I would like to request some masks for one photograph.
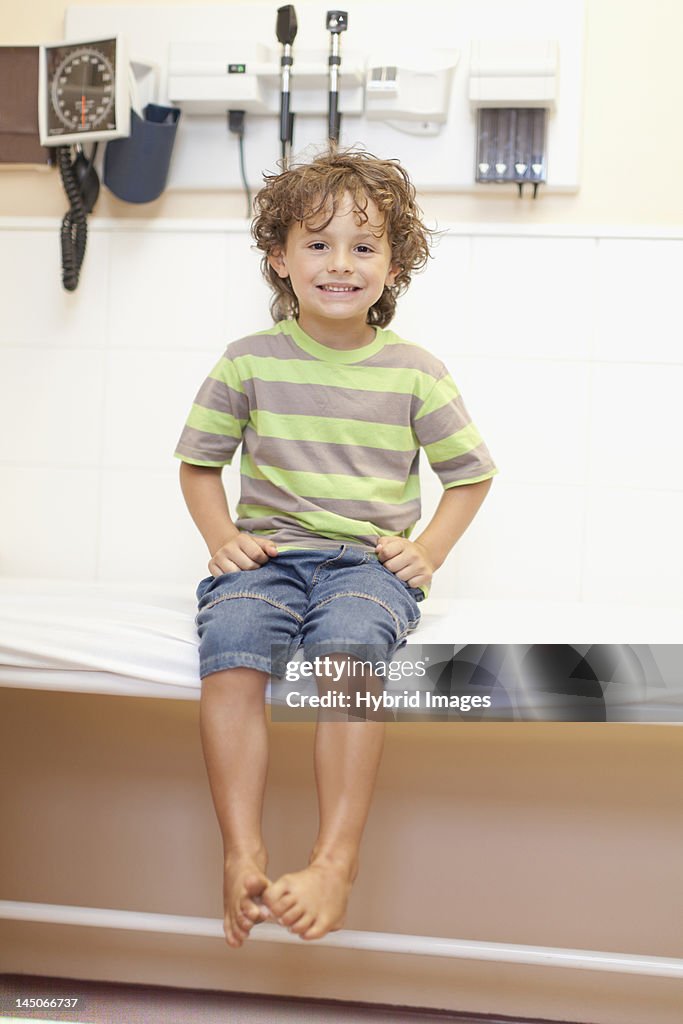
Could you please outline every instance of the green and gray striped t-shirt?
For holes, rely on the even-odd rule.
[[[198,392],[176,450],[176,457],[194,465],[219,467],[229,464],[241,441],[241,497],[236,509],[238,530],[270,535],[280,548],[326,548],[348,543],[374,547],[380,535],[409,535],[421,513],[418,468],[419,451],[422,447],[445,489],[490,478],[498,471],[443,363],[419,346],[405,341],[391,331],[379,329],[372,344],[353,350],[330,349],[306,335],[295,321],[282,321],[271,328],[230,344]]]

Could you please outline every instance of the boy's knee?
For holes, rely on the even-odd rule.
[[[227,692],[234,696],[241,694],[248,699],[252,694],[262,700],[264,689],[268,679],[268,673],[252,668],[239,666],[222,670],[206,675],[201,681],[202,695],[217,694]]]

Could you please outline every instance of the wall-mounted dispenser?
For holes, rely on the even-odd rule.
[[[546,181],[547,173],[546,141],[548,112],[555,109],[558,66],[558,44],[552,41],[498,42],[473,42],[471,50],[469,97],[477,117],[475,180],[480,183],[516,183],[521,197],[524,183],[532,183],[534,198],[540,183]]]
[[[456,49],[425,54],[421,57],[397,58],[397,53],[387,59],[371,56],[366,76],[365,95],[365,115],[368,120],[384,121],[403,131],[413,134],[429,135],[438,134],[448,117],[453,73],[458,63],[459,53]]]
[[[546,110],[539,108],[480,108],[477,112],[477,147],[475,180],[480,183],[509,182],[516,183],[521,194],[524,183],[529,182],[534,185],[534,196],[539,184],[546,181]]]

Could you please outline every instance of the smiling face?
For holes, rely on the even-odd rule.
[[[360,216],[350,195],[345,194],[327,226],[319,227],[328,217],[322,217],[315,223],[297,222],[290,227],[284,249],[269,254],[269,262],[280,278],[289,278],[299,305],[298,323],[306,333],[322,343],[353,347],[367,343],[374,338],[374,330],[367,323],[367,312],[381,296],[385,286],[393,284],[399,269],[392,264],[391,245],[384,228],[384,220],[374,202],[367,200],[367,222]]]

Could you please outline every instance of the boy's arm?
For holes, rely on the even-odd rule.
[[[392,572],[413,587],[428,586],[435,571],[442,565],[450,551],[472,521],[487,494],[492,482],[491,478],[483,481],[451,487],[445,490],[434,514],[426,528],[415,541],[399,537],[382,537],[376,547],[379,560]]]
[[[239,531],[232,520],[221,478],[221,467],[204,467],[181,462],[180,479],[181,487],[189,512],[205,541],[211,557],[208,567],[212,575],[217,576],[223,573],[256,569],[277,553],[277,546],[266,537],[260,537]]]

